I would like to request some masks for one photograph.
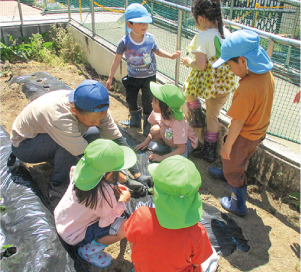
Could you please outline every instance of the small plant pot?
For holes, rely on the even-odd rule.
[[[13,255],[17,252],[17,248],[13,246],[11,247],[9,247],[4,250],[2,248],[1,252],[0,259],[1,260],[5,258],[7,258]]]

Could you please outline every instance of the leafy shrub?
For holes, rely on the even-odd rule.
[[[40,34],[33,34],[32,38],[22,37],[18,38],[22,43],[17,46],[17,41],[13,40],[12,36],[9,36],[9,45],[6,46],[3,41],[0,42],[1,56],[1,61],[6,61],[13,62],[17,60],[35,60],[59,67],[63,66],[70,63],[84,63],[85,61],[83,52],[81,46],[77,43],[75,41],[68,28],[67,29],[60,26],[54,25],[51,31]]]

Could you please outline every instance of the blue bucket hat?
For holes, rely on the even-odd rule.
[[[245,30],[239,30],[232,33],[223,41],[221,49],[221,56],[211,67],[216,68],[230,59],[236,57],[242,56],[246,58],[247,62],[247,68],[252,72],[259,74],[265,73],[269,71],[273,68],[273,64],[271,60],[263,48],[259,45],[260,39],[259,35],[253,31]]]
[[[142,5],[137,3],[131,3],[126,9],[124,14],[126,22],[129,21],[129,22],[138,23],[152,23],[152,19],[146,8]]]
[[[78,107],[83,110],[91,112],[101,112],[106,110],[109,106],[109,94],[105,86],[99,81],[87,79],[80,83],[76,89],[70,92],[69,97],[69,101],[73,103]],[[95,107],[102,104],[106,106],[99,109]]]

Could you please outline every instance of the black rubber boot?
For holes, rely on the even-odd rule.
[[[189,110],[190,114],[190,122],[192,127],[201,128],[205,126],[206,117],[202,110],[201,106],[200,108],[195,109],[191,109]]]
[[[210,163],[214,162],[216,160],[217,156],[216,157],[217,142],[214,143],[208,142],[205,141],[202,149],[201,150],[197,150],[193,152],[192,153],[193,156],[199,158],[201,158]]]
[[[121,121],[121,124],[130,126],[131,127],[141,127],[141,123],[142,109],[140,106],[139,109],[136,111],[130,111],[130,120],[128,121]]]
[[[147,137],[149,133],[151,128],[151,124],[149,123],[147,119],[148,119],[149,115],[143,115],[143,121],[144,119],[143,126],[143,134],[146,138]]]

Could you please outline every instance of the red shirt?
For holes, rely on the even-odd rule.
[[[177,271],[186,272],[194,271],[202,272],[200,264],[210,257],[213,252],[211,246],[205,227],[199,223],[187,228],[179,229],[168,229],[161,227],[156,216],[155,209],[143,206],[137,209],[125,223],[125,231],[127,240],[133,244],[131,257],[134,264],[135,272],[173,272]],[[199,265],[195,268],[193,264]]]

